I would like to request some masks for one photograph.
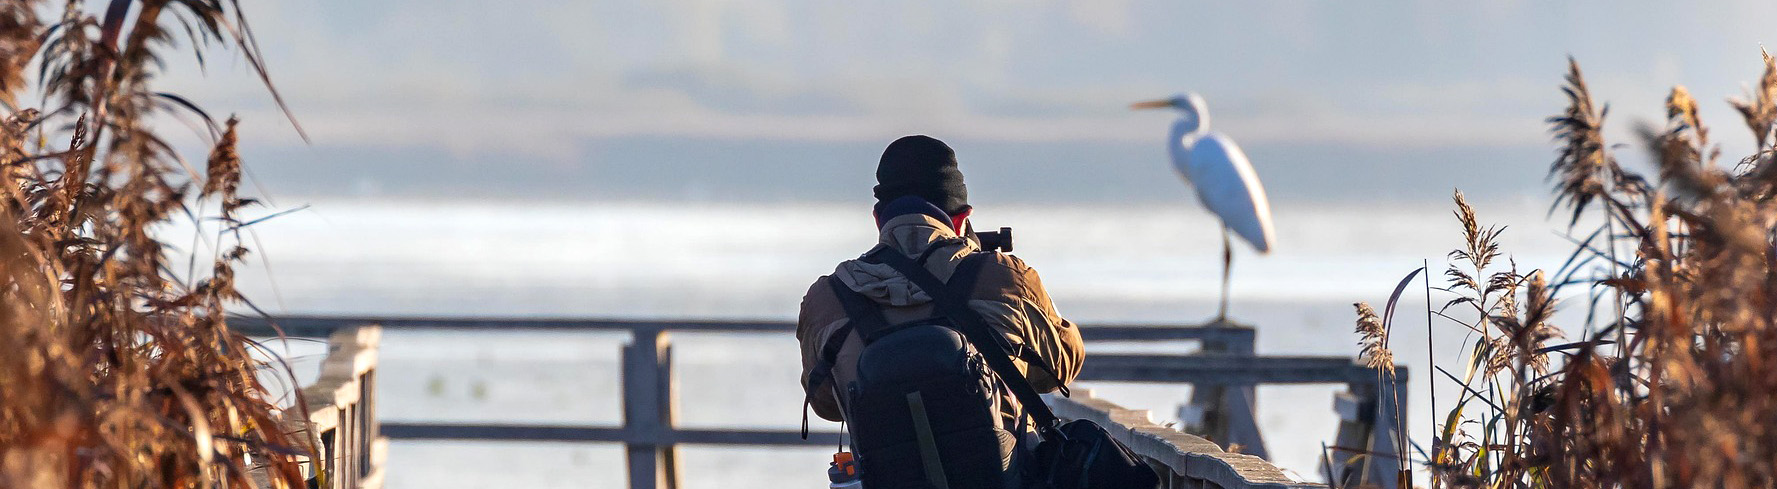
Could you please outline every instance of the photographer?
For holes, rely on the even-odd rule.
[[[841,262],[832,274],[818,278],[802,300],[797,332],[803,360],[802,383],[815,413],[828,420],[849,421],[855,437],[863,437],[873,420],[854,418],[882,415],[878,406],[853,406],[848,399],[871,399],[858,393],[860,357],[873,341],[849,326],[862,322],[858,314],[881,314],[876,321],[890,326],[886,330],[940,318],[931,296],[888,264],[869,259],[877,253],[896,252],[916,262],[949,287],[966,287],[967,306],[1005,340],[1003,346],[1036,391],[1051,393],[1075,378],[1083,361],[1082,339],[1076,326],[1057,313],[1035,271],[1018,258],[984,247],[967,222],[971,209],[953,150],[941,141],[925,136],[906,136],[886,147],[877,170],[875,218],[880,232],[879,245],[863,258]],[[997,410],[998,468],[1016,479],[1018,461],[1034,442],[1018,402],[990,370],[976,374],[986,380],[989,409]],[[920,457],[935,457],[930,435],[923,434],[926,447],[910,462],[877,456],[860,446],[866,486],[875,487],[869,473],[903,472],[920,473]],[[933,356],[924,351],[869,354],[901,356],[886,363],[900,370],[919,367],[905,364]],[[914,422],[949,426],[950,421],[936,418],[967,410],[951,409],[919,413],[921,405],[914,406],[915,414],[935,418]],[[860,313],[857,297],[868,298],[867,311]],[[946,460],[943,465],[954,473],[959,462]],[[947,394],[926,392],[926,404],[932,397]],[[1009,251],[1009,244],[996,244],[988,244]],[[939,446],[937,451],[949,454],[950,447]],[[974,344],[970,350],[991,346]],[[912,467],[886,467],[896,463]]]

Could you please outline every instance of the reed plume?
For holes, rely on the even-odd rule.
[[[1594,213],[1598,227],[1576,242],[1569,259],[1555,271],[1486,270],[1499,255],[1496,228],[1481,227],[1474,208],[1458,192],[1454,198],[1464,243],[1451,254],[1447,290],[1458,295],[1435,314],[1473,333],[1462,377],[1436,366],[1443,380],[1457,383],[1464,392],[1439,425],[1429,462],[1433,487],[1632,488],[1681,487],[1777,487],[1777,357],[1777,171],[1771,157],[1773,123],[1777,121],[1777,61],[1764,54],[1764,75],[1751,96],[1730,102],[1742,116],[1759,148],[1731,172],[1718,163],[1720,148],[1702,122],[1698,101],[1684,87],[1674,87],[1665,100],[1666,122],[1639,130],[1658,171],[1656,184],[1617,165],[1602,131],[1606,110],[1598,109],[1576,63],[1571,62],[1564,87],[1569,106],[1548,122],[1561,150],[1551,168],[1556,208],[1572,212],[1564,221],[1570,230],[1588,213]],[[1585,334],[1576,342],[1550,345],[1563,331],[1550,323],[1563,287],[1578,285],[1587,289]]]
[[[1777,123],[1777,61],[1768,52],[1761,50],[1764,62],[1764,71],[1757,88],[1752,90],[1745,98],[1733,98],[1728,101],[1742,116],[1749,129],[1752,133],[1759,149],[1764,150],[1770,148],[1772,132]]]
[[[227,309],[247,303],[234,287],[235,268],[247,253],[240,237],[239,211],[254,201],[237,194],[241,175],[235,122],[223,129],[186,98],[157,89],[166,52],[183,42],[201,59],[212,45],[232,45],[247,63],[264,75],[250,29],[234,0],[117,0],[92,9],[70,0],[55,17],[38,17],[57,10],[37,0],[0,2],[0,101],[7,102],[0,136],[0,306],[0,410],[0,487],[144,488],[149,487],[255,487],[252,471],[259,470],[271,487],[304,487],[301,455],[314,451],[307,440],[285,429],[286,409],[274,404],[258,378],[272,356],[261,345],[227,327]],[[223,221],[209,270],[179,276],[155,229],[177,218]],[[193,170],[150,121],[165,115],[201,121],[211,141],[207,172]],[[18,105],[31,85],[46,105],[28,109]],[[211,201],[221,202],[220,215],[204,215],[201,210]]]
[[[1366,366],[1392,372],[1394,365],[1392,352],[1388,349],[1385,343],[1386,330],[1381,319],[1370,305],[1364,302],[1354,303],[1357,315],[1355,332],[1360,335],[1361,350],[1360,355],[1365,361]]]

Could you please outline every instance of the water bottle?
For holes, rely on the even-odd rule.
[[[858,473],[857,466],[852,453],[843,451],[836,453],[828,471],[830,482],[829,489],[862,489],[862,483]]]

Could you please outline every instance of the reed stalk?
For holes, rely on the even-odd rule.
[[[1760,83],[1747,98],[1730,101],[1746,122],[1758,149],[1730,170],[1719,161],[1720,150],[1701,121],[1695,97],[1676,86],[1665,100],[1667,119],[1662,127],[1642,127],[1642,140],[1659,172],[1652,180],[1618,166],[1602,130],[1607,110],[1595,104],[1577,63],[1571,63],[1564,88],[1569,105],[1550,121],[1560,152],[1549,173],[1555,185],[1555,210],[1565,209],[1570,231],[1589,214],[1599,223],[1556,271],[1519,272],[1515,261],[1497,268],[1499,228],[1482,226],[1475,210],[1458,191],[1453,198],[1465,242],[1450,257],[1445,291],[1456,296],[1432,314],[1470,334],[1461,376],[1435,365],[1438,380],[1457,384],[1462,391],[1440,423],[1427,466],[1434,488],[1554,488],[1777,487],[1777,371],[1777,175],[1772,128],[1777,127],[1777,61],[1767,54]],[[1587,324],[1579,341],[1549,345],[1564,332],[1550,322],[1566,287],[1586,288]]]
[[[240,194],[239,128],[233,118],[221,125],[185,97],[157,90],[164,58],[186,48],[202,63],[207,52],[230,47],[263,77],[263,64],[239,5],[233,0],[118,0],[89,6],[75,0],[57,6],[37,0],[6,0],[0,4],[0,210],[0,372],[0,487],[143,488],[252,487],[256,470],[275,488],[305,487],[299,464],[312,445],[286,428],[286,417],[306,419],[300,405],[286,409],[273,402],[259,375],[267,369],[288,373],[262,345],[228,328],[228,310],[251,305],[235,288],[235,269],[249,253],[240,235],[245,211],[257,202]],[[208,270],[178,275],[156,228],[178,219],[220,224]],[[197,121],[210,148],[199,171],[165,139],[154,121],[165,116]],[[214,202],[215,214],[200,211]]]

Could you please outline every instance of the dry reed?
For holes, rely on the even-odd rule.
[[[6,114],[0,130],[0,343],[6,350],[0,357],[0,487],[162,488],[199,487],[252,487],[250,469],[260,466],[273,487],[303,487],[299,459],[311,444],[288,433],[257,374],[269,366],[253,354],[264,349],[226,325],[226,307],[244,302],[233,284],[234,268],[248,252],[241,244],[239,211],[254,202],[235,193],[241,177],[235,121],[219,126],[187,99],[154,89],[162,58],[182,42],[202,60],[209,47],[232,45],[264,77],[258,53],[238,4],[230,0],[114,0],[90,12],[78,0],[56,7],[37,0],[0,1],[0,98]],[[177,275],[153,229],[178,218],[223,223],[211,269],[188,276]],[[149,121],[163,115],[201,120],[212,139],[207,172],[198,174]],[[43,105],[34,109],[20,105],[33,89]],[[201,212],[207,202],[221,203],[215,216]]]
[[[1448,291],[1459,295],[1435,313],[1473,334],[1461,377],[1438,365],[1438,378],[1458,384],[1463,392],[1437,428],[1428,463],[1433,487],[1629,487],[1777,487],[1777,331],[1777,162],[1773,162],[1773,127],[1777,122],[1777,61],[1766,54],[1762,80],[1749,98],[1731,101],[1750,129],[1759,149],[1730,171],[1718,161],[1720,151],[1702,124],[1697,102],[1684,87],[1674,87],[1666,101],[1666,125],[1640,131],[1659,172],[1655,183],[1619,166],[1602,131],[1606,111],[1596,107],[1576,62],[1571,64],[1565,87],[1568,109],[1549,120],[1562,151],[1550,170],[1558,207],[1569,210],[1569,230],[1591,210],[1600,223],[1555,273],[1519,273],[1516,264],[1494,271],[1500,228],[1484,228],[1460,192],[1454,195],[1465,246],[1451,254]],[[1572,285],[1588,289],[1586,334],[1578,342],[1548,346],[1562,331],[1549,322],[1562,288]]]

